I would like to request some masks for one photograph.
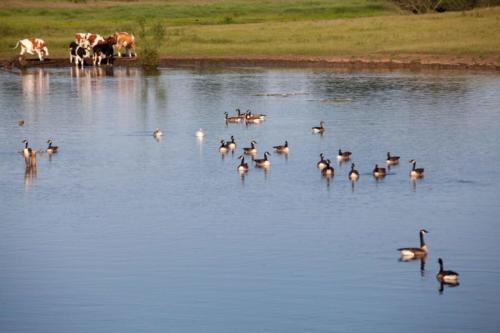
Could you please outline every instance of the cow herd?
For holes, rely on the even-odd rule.
[[[136,48],[135,39],[133,35],[126,32],[117,32],[110,36],[104,39],[101,35],[90,33],[76,33],[75,40],[70,43],[69,48],[69,53],[70,63],[74,62],[76,66],[80,65],[83,67],[85,63],[85,59],[91,58],[93,65],[101,65],[103,59],[106,59],[106,64],[113,65],[115,50],[120,58],[124,49],[129,57],[136,56]],[[20,46],[21,50],[20,55],[20,59],[26,54],[32,55],[36,54],[41,62],[45,57],[49,55],[48,49],[44,41],[38,38],[27,39],[19,40],[14,49]]]

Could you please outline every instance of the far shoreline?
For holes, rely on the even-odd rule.
[[[343,70],[406,70],[457,70],[500,71],[500,56],[483,57],[473,56],[435,55],[407,55],[389,56],[377,55],[369,57],[365,56],[169,56],[160,58],[159,67],[193,67],[197,68],[226,67],[312,68],[329,68]],[[33,58],[27,59],[24,67],[19,64],[18,56],[0,59],[0,67],[5,69],[20,68],[47,68],[70,67],[75,65],[70,64],[67,57],[61,58],[47,58],[43,63]],[[140,58],[121,58],[115,57],[115,67],[140,67]]]

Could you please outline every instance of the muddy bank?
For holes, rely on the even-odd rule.
[[[500,57],[494,56],[484,58],[459,56],[435,56],[415,55],[413,56],[402,56],[395,58],[378,56],[374,57],[344,57],[340,56],[324,57],[282,56],[222,57],[165,57],[160,60],[160,66],[165,67],[271,67],[291,68],[310,67],[344,69],[348,70],[365,69],[382,69],[391,70],[402,69],[421,70],[425,69],[436,70],[475,70],[500,71]],[[72,66],[67,58],[48,58],[43,62],[33,59],[28,59],[21,64],[16,56],[10,59],[0,59],[0,66],[6,68],[56,67],[68,67]],[[115,58],[115,66],[140,66],[139,59],[131,58]]]

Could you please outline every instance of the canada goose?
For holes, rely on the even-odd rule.
[[[342,152],[342,151],[340,148],[338,151],[337,160],[342,161],[346,161],[350,159],[351,152],[347,151]]]
[[[265,120],[266,115],[264,114],[254,114],[250,111],[252,110],[247,110],[247,115],[251,116],[249,117],[258,118],[260,120]]]
[[[256,167],[269,167],[270,165],[270,161],[268,160],[268,156],[271,155],[270,153],[266,151],[264,154],[264,158],[262,159],[255,159],[254,161],[256,165]]]
[[[386,164],[390,165],[394,165],[399,164],[399,161],[400,157],[398,156],[391,156],[390,152],[387,152],[387,155]]]
[[[335,175],[334,174],[335,171],[333,167],[331,167],[331,161],[329,160],[327,160],[327,165],[321,171],[323,176],[327,177],[331,177]]]
[[[438,261],[440,269],[436,276],[439,281],[441,282],[453,284],[457,284],[458,282],[458,278],[459,274],[453,271],[445,270],[447,271],[443,270],[443,260],[439,257]]]
[[[251,112],[247,112],[245,115],[245,121],[249,123],[260,123],[263,119],[262,120],[260,116],[253,115]]]
[[[284,145],[280,145],[276,146],[273,147],[276,152],[281,153],[287,154],[289,152],[288,141],[285,141]]]
[[[254,145],[258,143],[256,141],[252,140],[251,143],[251,147],[247,147],[243,148],[244,154],[249,155],[255,155],[257,151],[256,147]]]
[[[222,154],[225,154],[228,150],[227,144],[226,144],[224,140],[221,140],[220,142],[221,144],[219,148],[219,152]]]
[[[232,116],[232,117],[229,116],[227,112],[223,113],[225,114],[225,121],[231,123],[236,123],[241,121],[241,118]]]
[[[317,166],[320,170],[323,170],[328,164],[327,160],[324,159],[324,154],[322,153],[320,153],[320,161],[318,161]]]
[[[379,167],[378,164],[376,164],[372,172],[374,177],[379,178],[385,177],[386,173],[386,169],[384,168]]]
[[[18,125],[21,127],[24,126],[25,122],[22,118],[21,120],[18,121]]]
[[[230,141],[228,141],[226,145],[229,150],[234,150],[236,147],[236,143],[234,139],[234,136],[231,135],[230,139],[232,140]]]
[[[245,163],[245,160],[243,155],[239,156],[241,157],[237,157],[242,160],[241,161],[237,168],[237,169],[240,173],[247,172],[249,168],[247,163]]]
[[[400,253],[401,257],[407,258],[420,257],[426,256],[428,252],[428,249],[425,243],[424,239],[424,235],[428,233],[428,231],[424,229],[419,230],[420,242],[420,247],[418,248],[413,248],[409,247],[405,248],[399,248]]]
[[[162,133],[160,129],[158,128],[156,128],[153,133],[153,136],[156,138],[158,138],[162,136]]]
[[[25,139],[21,142],[25,144],[25,148],[23,150],[23,155],[26,160],[30,160],[29,159],[32,153],[32,149],[28,147],[28,143],[27,139]]]
[[[351,165],[351,169],[348,176],[350,180],[355,181],[359,178],[359,172],[355,169],[355,165],[353,162]]]
[[[58,146],[52,146],[52,140],[49,139],[47,142],[48,144],[47,152],[50,154],[57,153],[58,151]]]
[[[204,137],[204,133],[201,128],[197,131],[196,130],[195,136],[199,138],[200,138]]]
[[[416,168],[416,161],[412,159],[412,160],[409,161],[409,163],[413,164],[412,169],[410,172],[410,177],[415,178],[420,178],[424,176],[424,168]]]
[[[246,116],[246,113],[241,113],[241,110],[238,108],[236,109],[237,115],[236,117],[241,118],[239,119],[244,120]]]
[[[324,125],[324,121],[321,121],[319,127],[312,127],[313,134],[314,133],[323,133],[325,130]]]

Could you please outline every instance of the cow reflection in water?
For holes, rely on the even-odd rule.
[[[22,71],[21,77],[22,79],[22,88],[24,99],[24,101],[30,105],[35,106],[45,104],[47,99],[48,94],[45,92],[50,91],[50,73],[42,68],[37,69],[29,70]]]

